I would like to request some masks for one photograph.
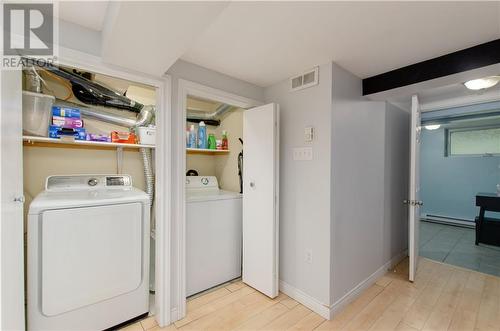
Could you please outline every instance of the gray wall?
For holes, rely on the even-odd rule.
[[[291,92],[287,80],[265,89],[265,102],[275,102],[280,104],[280,279],[326,305],[330,303],[329,293],[330,235],[330,177],[331,123],[331,63],[320,66],[319,74],[319,85],[299,91]],[[313,161],[293,161],[292,154],[294,147],[312,146],[313,150]],[[316,137],[312,143],[304,143],[304,129],[307,125],[314,127]],[[311,265],[306,262],[306,250],[312,251],[313,257]]]
[[[500,157],[462,156],[445,157],[445,130],[443,128],[436,130],[422,130],[421,153],[421,195],[424,205],[421,210],[421,214],[431,214],[473,221],[478,212],[475,202],[475,195],[479,192],[496,192],[496,184],[500,182]],[[498,213],[493,217],[499,217]]]
[[[331,302],[335,304],[357,286],[383,267],[393,257],[404,250],[405,234],[405,219],[401,204],[405,194],[407,163],[406,159],[408,117],[400,110],[383,102],[370,101],[362,97],[361,79],[334,64],[332,70],[332,157],[332,227]]]
[[[182,113],[178,106],[178,85],[179,79],[183,79],[187,80],[245,97],[260,101],[264,101],[264,89],[246,82],[231,77],[187,62],[179,60],[166,72],[171,76],[172,88],[172,98],[171,102],[172,110],[172,123],[177,123]],[[171,241],[172,259],[172,270],[178,269],[177,262],[177,242],[175,236],[177,230],[172,222],[171,232],[173,236]],[[178,295],[176,291],[178,281],[176,272],[173,272],[171,282],[171,301],[172,309],[177,309]],[[176,192],[179,185],[185,185],[185,178],[172,178],[172,192]],[[172,155],[176,155],[178,142],[176,139],[178,132],[172,132]]]
[[[408,208],[401,202],[408,197],[409,189],[409,136],[410,114],[403,110],[389,103],[386,103],[385,130],[385,190],[384,235],[383,239],[384,247],[383,261],[387,261],[408,248]]]

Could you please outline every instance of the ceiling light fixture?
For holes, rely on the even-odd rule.
[[[471,90],[480,90],[490,88],[496,85],[497,85],[500,80],[500,76],[489,76],[491,77],[487,77],[478,79],[470,80],[464,83],[465,87]]]
[[[436,125],[429,125],[423,126],[426,128],[424,129],[431,130],[436,130],[440,128],[442,126],[438,124],[434,124]]]

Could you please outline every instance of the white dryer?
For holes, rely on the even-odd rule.
[[[241,276],[242,232],[242,194],[219,189],[217,178],[213,176],[186,176],[186,203],[186,286],[187,296],[192,295]]]
[[[77,175],[73,176],[52,176],[47,178],[45,190],[34,199],[30,206],[28,220],[28,308],[28,330],[104,330],[148,312],[149,280],[149,198],[144,192],[132,187],[131,177],[127,175]]]

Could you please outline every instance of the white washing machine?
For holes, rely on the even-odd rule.
[[[132,187],[131,177],[127,175],[76,175],[72,176],[52,176],[47,178],[45,190],[34,199],[30,206],[28,220],[28,308],[28,330],[104,330],[148,312],[149,280],[149,199],[145,192]]]
[[[219,189],[217,178],[212,176],[187,176],[186,181],[186,197],[187,201],[186,212],[186,275],[187,281],[186,286],[187,296],[192,295],[241,276],[242,223],[242,194]]]

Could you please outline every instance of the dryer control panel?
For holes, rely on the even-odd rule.
[[[46,181],[46,190],[51,191],[61,191],[82,190],[89,189],[87,190],[100,189],[128,189],[132,187],[132,181],[131,176],[127,175],[73,175],[61,176],[57,175],[55,176],[49,176]]]

